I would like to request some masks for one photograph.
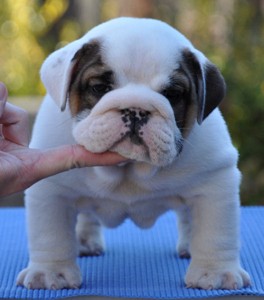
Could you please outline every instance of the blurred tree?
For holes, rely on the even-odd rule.
[[[86,32],[88,29],[93,27],[101,22],[101,1],[99,0],[73,0],[72,3],[75,8],[76,12],[76,17],[75,22],[80,22],[82,33]]]
[[[44,93],[44,88],[40,82],[38,73],[41,63],[49,52],[53,51],[56,46],[59,47],[79,37],[80,33],[80,28],[78,24],[71,16],[73,10],[69,10],[70,5],[68,0],[48,0],[44,1],[24,0],[15,1],[9,0],[1,0],[0,17],[0,54],[1,60],[0,79],[6,83],[10,94],[24,95]],[[63,18],[66,14],[68,18]]]
[[[226,59],[226,63],[223,71],[229,86],[228,96],[230,104],[226,117],[240,153],[240,166],[244,176],[242,187],[242,198],[244,203],[255,204],[260,203],[264,204],[264,57],[263,53],[264,45],[264,2],[260,0],[252,1],[240,1],[234,12],[231,24],[232,28],[229,35],[230,50]]]
[[[145,17],[150,17],[152,16],[153,6],[154,4],[152,0],[117,0],[118,4],[119,12],[118,10],[118,15],[122,16],[126,16]]]
[[[33,3],[26,0],[16,1],[4,0],[1,2],[0,27],[1,38],[0,41],[0,53],[1,61],[0,78],[7,84],[11,94],[15,92],[20,93],[30,93],[35,92],[35,85],[39,86],[39,80],[34,81],[33,78],[38,78],[38,67],[40,66],[40,62],[44,59],[44,54],[42,49],[37,42],[34,34],[41,30],[44,22],[42,18],[35,13],[34,7]],[[39,17],[39,21],[35,20]],[[32,83],[34,87],[32,88]]]

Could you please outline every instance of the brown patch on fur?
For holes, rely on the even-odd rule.
[[[88,110],[92,109],[104,94],[107,91],[111,90],[113,86],[113,72],[103,63],[100,51],[100,42],[96,40],[93,40],[82,47],[75,55],[72,61],[76,63],[73,68],[71,76],[71,80],[69,88],[69,97],[70,109],[73,116],[77,116],[81,112],[88,109]]]
[[[177,125],[181,132],[184,138],[186,137],[190,131],[194,123],[196,116],[196,111],[197,111],[195,103],[193,99],[194,95],[193,94],[193,84],[191,79],[187,75],[181,67],[172,73],[170,77],[169,84],[165,86],[161,92],[169,101],[171,105],[174,112],[175,118]]]

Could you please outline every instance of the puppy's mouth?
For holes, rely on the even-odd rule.
[[[120,111],[121,115],[121,119],[124,124],[126,131],[121,133],[121,137],[120,140],[116,141],[110,149],[112,151],[117,152],[122,155],[131,159],[146,161],[150,161],[149,150],[147,145],[144,140],[144,128],[148,121],[151,113],[150,112],[135,108],[127,108]]]
[[[134,160],[147,162],[151,162],[149,151],[148,147],[142,138],[137,135],[131,133],[127,133],[126,135],[119,140],[114,143],[113,145],[109,150],[113,152],[116,152],[123,156]]]

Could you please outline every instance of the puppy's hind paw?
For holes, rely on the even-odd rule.
[[[97,219],[93,218],[95,217],[91,215],[80,214],[78,217],[78,220],[76,228],[76,233],[77,239],[79,246],[79,255],[82,256],[98,256],[103,254],[104,253],[105,245],[104,238],[101,225],[100,224]]]
[[[80,223],[79,223],[76,231],[77,235],[77,238],[79,246],[79,256],[99,256],[103,254],[105,250],[105,244],[104,237],[103,235],[101,226],[94,224],[93,225],[89,224],[86,226],[80,226],[84,224]]]
[[[84,239],[80,241],[79,248],[79,256],[99,256],[103,254],[104,254],[104,243],[100,240],[88,240]]]
[[[188,243],[186,243],[178,242],[177,247],[177,253],[180,258],[184,258],[189,259],[191,256],[189,249]]]
[[[185,250],[181,250],[183,251],[178,252],[179,257],[183,259],[189,259],[191,256],[189,252],[190,251]]]

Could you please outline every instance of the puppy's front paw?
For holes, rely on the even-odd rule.
[[[79,267],[73,262],[58,262],[54,263],[30,263],[29,266],[20,272],[17,278],[17,285],[21,285],[29,289],[50,289],[55,290],[65,288],[70,288],[74,289],[78,288],[81,284],[81,275]]]
[[[247,272],[246,272],[239,266],[225,266],[217,267],[217,265],[209,267],[202,266],[198,264],[191,263],[187,272],[185,279],[186,286],[189,288],[215,289],[239,289],[250,285],[250,278]]]

